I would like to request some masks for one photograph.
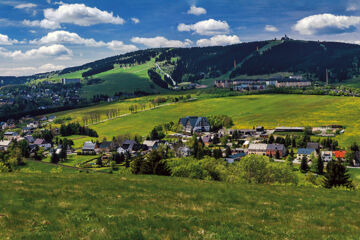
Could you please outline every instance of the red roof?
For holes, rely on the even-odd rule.
[[[336,158],[345,158],[346,152],[347,151],[335,151],[334,150],[333,155],[335,155]]]

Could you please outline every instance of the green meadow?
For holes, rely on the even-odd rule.
[[[87,85],[82,88],[82,96],[89,98],[97,94],[106,94],[112,96],[118,92],[122,92],[131,93],[137,90],[148,92],[157,93],[166,91],[150,81],[148,74],[148,69],[155,66],[154,64],[154,60],[153,60],[141,65],[134,66],[127,68],[122,68],[117,66],[112,70],[91,76],[94,78],[98,78],[104,80],[102,83],[93,85]]]
[[[308,188],[304,187],[230,184],[168,177],[100,174],[83,173],[79,174],[41,174],[12,173],[14,174],[0,174],[0,229],[0,239],[175,239],[328,239],[358,239],[360,230],[360,220],[357,216],[360,196],[360,192]]]
[[[180,117],[189,116],[229,115],[233,118],[236,128],[252,128],[253,126],[262,125],[266,128],[273,128],[279,126],[321,126],[331,124],[338,124],[346,126],[346,133],[337,137],[341,146],[347,146],[355,141],[360,142],[360,124],[359,120],[360,114],[360,98],[346,97],[321,96],[301,95],[258,95],[216,98],[211,98],[206,95],[201,95],[196,101],[188,102],[183,102],[147,111],[134,114],[91,126],[102,137],[112,138],[112,136],[131,133],[146,136],[154,126],[171,121],[177,122]],[[101,106],[94,107],[70,111],[64,113],[60,113],[59,116],[73,116],[78,120],[82,114],[97,109],[101,109]],[[129,112],[127,107],[134,103],[133,101],[126,101],[118,103],[105,105],[108,109],[120,107],[124,113]],[[135,101],[141,101],[141,98]]]

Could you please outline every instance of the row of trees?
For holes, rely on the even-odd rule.
[[[66,125],[64,124],[61,125],[60,130],[60,134],[63,136],[79,135],[83,135],[93,137],[98,137],[98,135],[96,131],[87,127],[82,126],[77,122],[75,123],[70,123]]]

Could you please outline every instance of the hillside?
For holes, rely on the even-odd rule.
[[[244,43],[221,47],[167,48],[142,50],[103,59],[80,66],[68,68],[60,71],[25,77],[0,77],[4,84],[9,84],[29,82],[38,82],[35,80],[58,81],[62,78],[82,77],[85,86],[89,83],[89,79],[99,79],[91,84],[93,89],[99,87],[100,91],[104,90],[105,95],[110,88],[109,94],[113,92],[125,92],[129,93],[139,89],[149,93],[159,92],[163,88],[172,87],[173,83],[164,76],[168,74],[179,84],[185,82],[197,82],[212,85],[212,79],[242,78],[248,76],[255,76],[282,73],[290,73],[303,75],[313,80],[325,81],[325,69],[329,69],[330,83],[338,83],[358,76],[360,71],[358,58],[360,51],[360,45],[332,42],[299,41],[291,40],[271,40],[265,41]],[[148,72],[152,68],[161,78],[160,82],[149,78]],[[166,74],[155,67],[155,60]],[[85,88],[85,97],[93,92]]]
[[[350,239],[358,237],[360,220],[356,216],[360,194],[355,192],[307,188],[260,185],[236,185],[187,179],[151,176],[141,176],[97,174],[18,174],[0,174],[0,197],[2,204],[0,211],[0,239],[48,239],[52,238],[63,239],[233,239]]]
[[[345,133],[337,137],[341,146],[348,146],[355,142],[360,142],[360,136],[358,120],[360,99],[349,97],[318,96],[304,95],[260,95],[214,98],[207,94],[198,96],[193,95],[198,100],[189,102],[183,102],[177,103],[151,110],[125,116],[90,126],[97,131],[101,138],[106,136],[109,140],[114,136],[125,134],[139,134],[145,137],[151,130],[155,126],[172,121],[177,122],[179,118],[186,116],[196,116],[227,115],[233,118],[235,128],[253,128],[253,126],[261,125],[267,128],[271,128],[281,126],[322,126],[332,124],[337,124],[344,125],[346,129]],[[148,103],[153,97],[142,98],[124,101],[119,103],[103,105],[64,112],[57,114],[58,118],[72,117],[72,121],[77,121],[82,122],[82,118],[93,112],[101,114],[101,120],[105,120],[107,111],[111,109],[117,109],[122,114],[129,113],[129,105]]]

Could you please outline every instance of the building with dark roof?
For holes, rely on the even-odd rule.
[[[205,117],[197,117],[189,116],[185,118],[181,118],[179,121],[179,124],[181,124],[184,132],[192,133],[195,132],[209,132],[210,130],[210,124],[207,118]]]

